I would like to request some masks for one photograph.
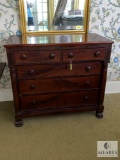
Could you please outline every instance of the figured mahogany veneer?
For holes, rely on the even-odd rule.
[[[107,39],[96,34],[88,34],[87,39],[83,41],[77,39],[82,35],[67,35],[68,42],[64,34],[61,38],[57,38],[61,35],[52,35],[46,36],[48,41],[44,43],[39,43],[39,37],[45,38],[42,36],[34,37],[36,41],[32,44],[29,36],[29,43],[22,43],[22,36],[11,36],[8,41],[8,45],[5,45],[7,51],[8,61],[10,69],[14,99],[15,111],[15,121],[16,126],[22,126],[22,118],[32,116],[47,114],[58,113],[78,112],[85,111],[96,111],[96,116],[102,119],[103,115],[104,106],[103,106],[106,81],[107,69],[108,64],[110,60],[111,48],[113,42]]]

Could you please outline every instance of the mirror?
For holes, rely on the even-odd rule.
[[[48,34],[52,33],[52,34],[56,33],[77,32],[81,32],[85,33],[87,31],[88,23],[89,2],[89,0],[20,0],[20,10],[21,18],[22,30],[23,34],[38,33],[44,34]]]

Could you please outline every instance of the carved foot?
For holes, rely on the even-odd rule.
[[[23,125],[22,118],[16,118],[15,121],[15,126],[17,127],[21,127]]]
[[[100,112],[96,112],[96,117],[100,119],[103,118],[103,112],[98,113]]]

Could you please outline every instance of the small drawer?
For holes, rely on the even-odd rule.
[[[19,90],[20,94],[24,95],[25,94],[43,93],[58,92],[74,91],[88,89],[97,89],[99,88],[100,78],[99,76],[87,76],[83,77],[79,77],[63,78],[44,79],[32,80],[26,80],[19,81]]]
[[[25,109],[38,109],[61,108],[76,106],[81,106],[90,105],[94,105],[98,103],[98,90],[94,90],[96,91],[90,91],[74,92],[61,93],[55,94],[48,94],[40,95],[24,96],[20,97],[21,104],[21,108],[24,110]]]
[[[70,60],[71,59],[73,61],[88,60],[104,60],[105,56],[105,48],[98,48],[94,49],[81,49],[77,50],[79,49],[73,50],[64,50],[63,53],[63,61],[65,62]]]
[[[61,51],[59,50],[54,50],[52,51],[41,51],[29,52],[25,51],[27,52],[23,51],[19,52],[15,52],[15,62],[16,64],[27,63],[39,63],[43,62],[41,63],[51,62],[49,63],[54,62],[60,62],[61,60]]]
[[[27,79],[40,78],[55,77],[59,77],[74,76],[87,75],[96,74],[100,74],[101,72],[102,67],[102,63],[98,62],[90,63],[85,62],[87,63],[73,63],[72,66],[72,71],[69,63],[59,64],[54,64],[48,65],[50,64],[42,65],[37,65],[21,66],[17,66],[17,69],[18,79]]]

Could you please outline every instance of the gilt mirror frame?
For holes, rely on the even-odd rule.
[[[42,35],[57,34],[82,34],[86,35],[89,27],[89,16],[90,8],[89,10],[90,4],[90,0],[84,0],[84,14],[83,27],[84,25],[83,29],[79,29],[79,25],[75,27],[78,27],[75,29],[66,29],[62,30],[64,29],[60,30],[62,29],[56,30],[58,29],[54,30],[40,31],[36,30],[38,31],[33,30],[35,31],[30,30],[30,32],[27,28],[27,24],[26,15],[27,17],[26,12],[26,8],[25,4],[27,0],[19,0],[20,11],[21,27],[22,35]],[[54,0],[47,0],[48,3]],[[83,0],[79,0],[81,1]]]

